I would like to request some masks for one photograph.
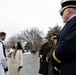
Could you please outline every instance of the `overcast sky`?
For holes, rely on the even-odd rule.
[[[41,30],[45,33],[48,33],[46,32],[50,29],[47,27],[53,27],[57,24],[55,23],[58,23],[60,27],[62,25],[62,21],[61,17],[59,13],[60,8],[61,8],[60,4],[61,0],[0,0],[0,31],[5,31],[7,34],[7,39],[13,35],[20,32],[20,31],[24,31],[23,30],[35,27],[39,27],[37,28]]]

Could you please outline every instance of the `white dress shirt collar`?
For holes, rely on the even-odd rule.
[[[68,20],[69,21],[71,19],[75,16],[76,16],[76,14],[72,15]]]

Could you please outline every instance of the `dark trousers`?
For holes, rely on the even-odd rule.
[[[48,62],[40,60],[40,66],[39,73],[43,75],[48,75]]]

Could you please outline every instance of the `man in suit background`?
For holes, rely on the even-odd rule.
[[[49,42],[48,44],[48,39],[47,38],[43,38],[42,41],[42,46],[39,52],[40,64],[39,73],[43,75],[48,75],[48,68],[49,64],[46,60],[46,57],[51,48],[50,47]]]

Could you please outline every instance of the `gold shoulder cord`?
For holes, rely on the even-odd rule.
[[[55,51],[54,49],[53,56],[53,57],[55,60],[56,61],[59,63],[61,63],[61,62],[55,55]]]

